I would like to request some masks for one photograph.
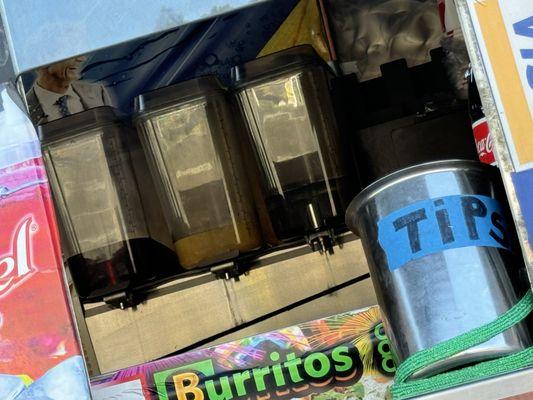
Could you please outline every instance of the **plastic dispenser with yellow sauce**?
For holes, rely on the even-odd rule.
[[[261,246],[262,240],[255,213],[252,197],[243,164],[237,130],[242,128],[228,100],[227,94],[215,77],[206,76],[148,92],[137,97],[135,122],[162,200],[180,262],[184,268],[190,269],[230,259]]]

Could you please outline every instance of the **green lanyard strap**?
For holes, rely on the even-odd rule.
[[[533,346],[520,352],[489,361],[479,363],[473,366],[437,375],[432,377],[408,381],[414,373],[436,362],[440,361],[485,342],[519,323],[533,311],[533,293],[531,289],[516,305],[492,322],[432,347],[416,353],[404,361],[398,368],[395,378],[395,382],[391,389],[394,400],[401,400],[449,388],[493,376],[510,372],[533,365]]]

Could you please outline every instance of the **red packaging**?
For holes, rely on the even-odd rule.
[[[488,123],[485,117],[483,117],[472,124],[473,129],[474,137],[478,154],[480,161],[484,163],[489,164],[495,165],[496,163],[495,157],[493,151],[493,142]]]
[[[89,399],[88,389],[83,387],[86,374],[64,280],[59,239],[51,196],[35,130],[16,102],[14,91],[4,86],[0,88],[1,97],[0,112],[0,219],[0,326],[0,398],[6,399],[7,395],[1,391],[6,389],[10,399],[29,399],[35,397],[36,393],[45,394],[51,399],[58,399],[57,389],[61,387],[63,399],[71,399],[74,392],[80,399]],[[7,391],[5,382],[13,380],[13,375],[19,376],[24,384],[19,389]],[[50,376],[39,381],[45,375]]]
[[[441,25],[445,34],[450,37],[455,36],[462,36],[462,31],[459,18],[454,0],[438,0],[437,4]]]
[[[3,223],[0,227],[0,310],[1,314],[0,369],[3,373],[28,375],[35,379],[59,362],[73,355],[80,353],[64,287],[61,265],[61,260],[54,213],[43,164],[39,157],[13,166],[0,170],[0,188],[11,188],[11,194],[0,198],[0,219]]]

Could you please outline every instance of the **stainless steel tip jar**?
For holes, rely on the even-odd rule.
[[[348,208],[346,219],[347,226],[360,237],[366,254],[372,279],[384,320],[385,330],[391,340],[397,361],[401,362],[411,355],[490,322],[512,307],[518,301],[508,271],[517,267],[510,252],[510,226],[506,218],[504,193],[496,170],[476,162],[464,161],[444,161],[418,165],[391,174],[369,186],[354,199]],[[526,348],[531,341],[524,325],[518,325],[497,336],[491,340],[447,359],[418,372],[415,377],[427,376],[464,365],[509,354]]]

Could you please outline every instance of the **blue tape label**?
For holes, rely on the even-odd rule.
[[[497,247],[510,250],[509,235],[500,204],[495,200],[487,196],[467,195],[455,195],[421,201],[389,214],[378,222],[378,239],[381,246],[386,253],[390,270],[393,271],[403,266],[410,261],[448,249],[475,246]]]

